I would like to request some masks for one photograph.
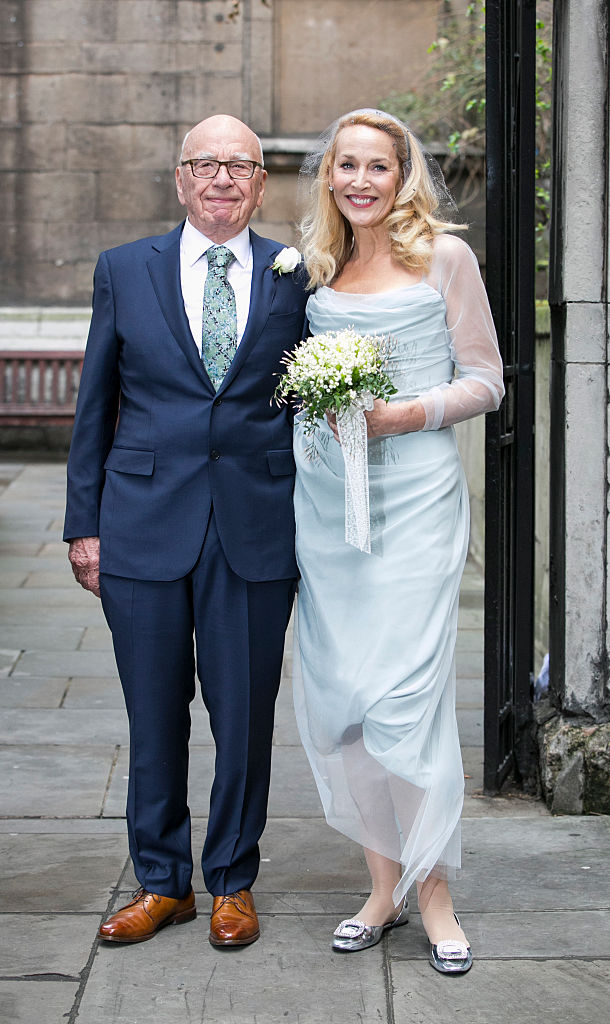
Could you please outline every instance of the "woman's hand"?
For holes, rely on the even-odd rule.
[[[425,423],[425,410],[420,401],[416,399],[402,402],[387,403],[384,399],[375,399],[373,410],[365,412],[367,423],[367,434],[369,438],[414,432],[422,429]],[[326,417],[335,438],[339,442],[338,431],[336,421],[336,414],[327,411]]]

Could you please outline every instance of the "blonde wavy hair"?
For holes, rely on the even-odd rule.
[[[407,127],[391,116],[380,111],[358,111],[347,115],[339,120],[330,144],[324,153],[312,189],[308,207],[300,224],[302,253],[309,275],[309,287],[314,288],[331,283],[339,274],[350,256],[353,245],[353,232],[349,222],[338,209],[329,187],[330,177],[336,154],[338,136],[342,128],[361,125],[383,131],[391,137],[400,166],[402,184],[397,192],[393,207],[384,222],[389,235],[392,256],[407,268],[416,272],[427,271],[432,258],[432,241],[435,234],[467,227],[434,217],[439,205],[439,197],[420,144]]]

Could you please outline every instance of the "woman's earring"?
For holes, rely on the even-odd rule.
[[[334,186],[331,184],[329,184],[329,191],[332,192],[334,191]]]

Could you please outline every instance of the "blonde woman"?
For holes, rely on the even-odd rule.
[[[386,929],[407,923],[407,890],[416,881],[422,921],[430,943],[430,962],[442,973],[464,973],[472,964],[472,951],[454,913],[448,883],[460,866],[460,817],[463,800],[463,773],[456,721],[454,655],[460,582],[467,551],[469,524],[468,497],[452,424],[497,408],[503,396],[502,368],[488,303],[475,256],[441,212],[449,199],[438,167],[432,172],[419,144],[407,126],[381,111],[361,110],[347,114],[330,127],[304,165],[310,203],[302,225],[304,257],[313,293],[307,309],[312,334],[348,327],[392,339],[386,369],[398,391],[389,404],[379,399],[367,414],[371,536],[370,555],[344,542],[344,463],[333,416],[320,423],[313,460],[298,422],[295,428],[297,555],[301,576],[298,617],[301,673],[294,686],[299,727],[329,823],[363,846],[371,878],[371,894],[355,918],[342,921],[334,933],[333,948],[341,953],[361,950],[378,943]]]

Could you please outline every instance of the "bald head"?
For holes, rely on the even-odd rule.
[[[202,121],[190,130],[183,141],[180,164],[176,169],[176,185],[179,202],[187,209],[189,221],[203,234],[217,244],[222,244],[245,229],[255,211],[262,204],[267,173],[262,167],[262,149],[260,141],[254,132],[240,120],[229,115],[215,115]],[[195,175],[188,161],[196,159],[219,161],[215,176],[203,178]],[[256,165],[251,178],[231,178],[226,165],[233,161],[251,161]]]
[[[180,160],[186,159],[200,155],[197,151],[197,146],[200,135],[204,140],[210,137],[223,138],[230,136],[241,137],[248,141],[250,146],[254,145],[257,154],[256,159],[263,163],[263,153],[261,140],[250,128],[238,119],[230,115],[219,114],[207,118],[200,122],[186,133],[182,142]]]

